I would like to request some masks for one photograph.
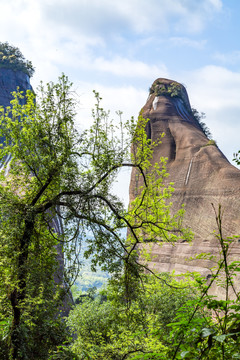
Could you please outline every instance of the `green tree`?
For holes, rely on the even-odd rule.
[[[240,308],[239,281],[240,261],[229,261],[229,250],[238,237],[224,238],[222,234],[222,221],[221,206],[215,214],[219,230],[217,237],[221,250],[219,256],[215,257],[210,254],[200,254],[195,257],[199,259],[216,260],[216,266],[211,270],[212,274],[208,279],[196,273],[182,274],[181,281],[172,275],[166,274],[156,274],[152,275],[140,273],[138,281],[135,276],[130,276],[129,289],[127,293],[125,275],[110,280],[107,288],[100,293],[102,297],[86,298],[71,311],[68,321],[69,326],[75,334],[75,339],[72,346],[73,351],[79,359],[114,359],[118,360],[129,359],[156,359],[217,360],[221,359],[226,360],[240,359],[240,317],[239,312]],[[222,295],[214,296],[210,290],[214,284],[215,292]]]
[[[240,268],[240,261],[230,261],[229,254],[232,243],[234,243],[238,237],[224,237],[222,229],[222,218],[221,205],[217,211],[215,210],[216,221],[218,226],[218,233],[216,236],[219,242],[220,248],[220,253],[218,258],[216,258],[216,266],[211,270],[212,274],[210,279],[206,279],[198,274],[194,274],[195,286],[198,290],[199,296],[195,299],[190,300],[179,309],[175,321],[170,326],[172,327],[171,338],[175,348],[169,353],[169,359],[184,359],[188,360],[195,359],[207,359],[211,360],[226,359],[240,359],[240,353],[239,349],[240,341],[240,317],[239,313],[240,307],[240,296],[238,283],[238,279]],[[213,256],[209,254],[199,254],[196,258],[208,258],[213,260]],[[204,314],[205,321],[194,316],[200,310]],[[211,295],[210,290],[214,284],[216,288],[215,292],[221,294],[221,296]]]
[[[133,120],[127,122],[125,128],[120,120],[117,130],[105,111],[101,108],[99,96],[96,92],[96,105],[93,111],[93,126],[79,134],[74,126],[75,108],[70,83],[64,74],[57,84],[49,83],[46,88],[41,84],[36,97],[29,91],[24,95],[16,92],[9,108],[1,109],[0,124],[0,136],[6,140],[0,150],[0,160],[4,161],[10,153],[12,160],[4,165],[0,174],[0,265],[1,279],[0,290],[1,331],[3,344],[9,348],[9,357],[14,360],[45,359],[62,341],[59,329],[61,325],[57,315],[67,289],[67,280],[63,280],[59,264],[56,260],[58,247],[65,255],[65,276],[68,281],[74,280],[78,271],[78,256],[83,238],[87,241],[86,257],[92,256],[92,267],[99,265],[110,272],[115,272],[125,266],[126,285],[132,275],[138,277],[138,269],[145,265],[136,259],[144,239],[143,234],[149,234],[146,240],[157,241],[162,240],[174,241],[185,232],[181,226],[182,211],[171,217],[169,201],[173,188],[163,186],[166,176],[165,159],[152,167],[150,161],[155,144],[147,140],[145,130],[146,120],[140,118],[137,130]],[[111,187],[118,171],[121,167],[133,167],[137,169],[141,183],[140,193],[128,211],[112,192]],[[57,217],[62,223],[62,230],[56,234],[52,224]],[[127,227],[129,232],[128,243],[121,231]],[[132,143],[138,144],[131,156],[129,146]],[[20,99],[26,95],[26,105],[20,105]],[[124,130],[129,136],[124,139]],[[116,129],[121,135],[116,137]]]
[[[131,307],[126,300],[125,277],[120,277],[111,279],[106,289],[102,291],[100,295],[93,300],[89,298],[85,298],[82,303],[78,305],[72,310],[68,319],[68,324],[75,334],[75,339],[72,346],[73,351],[79,359],[111,360],[136,359],[167,359],[171,348],[170,331],[168,324],[174,321],[178,310],[191,299],[195,298],[191,286],[191,282],[176,281],[173,276],[166,274],[158,274],[158,278],[153,275],[141,274],[141,282],[136,283],[131,295]]]

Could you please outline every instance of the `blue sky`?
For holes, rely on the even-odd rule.
[[[0,0],[1,17],[0,26],[0,41],[7,41],[14,46],[18,46],[28,60],[32,61],[37,71],[31,81],[35,88],[40,81],[55,81],[62,72],[68,75],[79,95],[80,104],[78,114],[78,121],[81,127],[91,123],[91,109],[94,103],[92,92],[93,88],[101,93],[105,108],[113,110],[123,110],[125,118],[137,115],[147,98],[149,86],[157,77],[165,77],[181,82],[186,86],[192,107],[206,113],[205,120],[220,148],[231,162],[234,153],[240,148],[240,22],[240,0],[122,0],[118,2],[111,0]]]

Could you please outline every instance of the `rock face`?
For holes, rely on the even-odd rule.
[[[10,102],[13,98],[11,94],[12,92],[17,90],[18,87],[20,91],[32,90],[29,77],[28,75],[20,71],[14,71],[10,69],[5,68],[1,68],[0,71],[0,104],[5,107],[10,105]]]
[[[174,182],[175,191],[171,200],[173,204],[172,209],[173,213],[180,209],[181,205],[185,204],[184,226],[191,228],[194,234],[193,245],[183,241],[173,246],[167,243],[160,247],[155,244],[152,251],[153,259],[149,266],[161,272],[174,270],[178,273],[189,271],[198,271],[208,277],[209,269],[214,263],[204,260],[186,260],[191,256],[203,252],[219,255],[219,245],[213,232],[217,229],[213,204],[217,211],[220,203],[223,211],[223,230],[224,236],[239,235],[232,247],[231,251],[232,257],[239,260],[240,250],[240,170],[231,165],[218,147],[207,138],[192,113],[186,90],[182,85],[174,81],[166,79],[157,79],[151,87],[149,97],[142,111],[143,118],[150,118],[146,129],[148,137],[156,141],[161,133],[165,133],[162,143],[155,148],[153,158],[153,163],[158,162],[161,156],[168,157],[167,168],[169,175],[168,182]],[[130,202],[135,196],[135,171],[133,169],[130,186]]]

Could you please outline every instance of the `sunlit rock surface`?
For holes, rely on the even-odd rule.
[[[222,223],[224,236],[239,235],[231,247],[232,258],[239,260],[240,254],[240,170],[232,166],[217,146],[213,145],[205,135],[198,123],[191,113],[191,108],[186,90],[182,85],[174,81],[166,79],[157,79],[151,87],[149,97],[142,110],[143,117],[150,119],[146,129],[149,138],[156,141],[161,133],[165,133],[162,143],[155,148],[152,163],[158,162],[161,156],[168,158],[167,167],[169,174],[168,182],[174,182],[175,191],[172,197],[173,204],[172,209],[173,213],[180,209],[181,205],[185,204],[184,226],[192,228],[195,237],[191,246],[183,240],[175,245],[165,244],[161,247],[153,245],[151,267],[161,272],[174,270],[178,273],[189,271],[198,271],[207,277],[210,273],[209,269],[215,263],[204,260],[188,260],[188,258],[202,252],[218,255],[220,247],[213,232],[217,230],[213,205],[217,212],[220,203],[223,213]],[[133,168],[130,186],[130,202],[136,195],[135,170]],[[171,96],[174,90],[177,96]]]

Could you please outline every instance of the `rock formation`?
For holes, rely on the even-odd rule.
[[[32,90],[29,77],[27,74],[21,71],[13,71],[12,69],[2,68],[0,70],[0,104],[5,107],[10,105],[10,101],[13,99],[12,94],[12,92],[17,90],[18,87],[20,91]]]
[[[204,260],[186,260],[191,256],[202,252],[219,255],[219,245],[213,232],[217,229],[213,205],[217,210],[220,203],[223,211],[223,228],[224,236],[238,235],[239,237],[232,246],[231,252],[234,259],[240,259],[240,170],[231,165],[213,141],[209,141],[198,122],[193,115],[185,88],[180,84],[174,81],[165,79],[157,79],[151,87],[149,97],[142,111],[143,118],[150,118],[146,129],[148,137],[156,141],[161,133],[165,133],[161,143],[154,149],[153,163],[158,162],[161,156],[168,157],[167,166],[169,175],[168,182],[174,182],[175,190],[171,200],[173,204],[172,209],[173,213],[180,209],[181,205],[185,204],[184,226],[191,228],[194,234],[194,240],[191,245],[183,240],[175,245],[165,244],[160,247],[154,244],[152,252],[153,257],[150,266],[161,272],[174,270],[178,273],[189,271],[198,271],[208,277],[209,269],[214,263]],[[135,171],[133,169],[130,186],[130,202],[135,196]]]

